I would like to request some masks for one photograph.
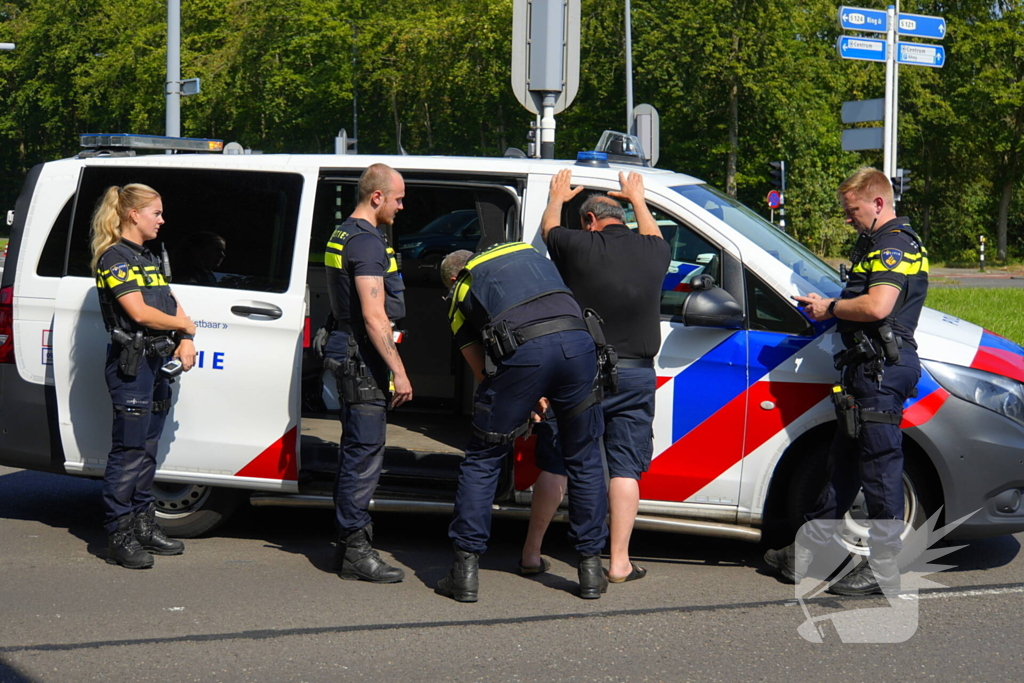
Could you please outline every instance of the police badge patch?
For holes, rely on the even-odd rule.
[[[122,262],[113,265],[110,269],[111,275],[117,280],[124,283],[128,277],[129,271],[127,263]]]
[[[903,253],[900,249],[889,248],[881,250],[880,255],[881,260],[884,267],[889,270],[892,270],[899,265],[903,258]]]

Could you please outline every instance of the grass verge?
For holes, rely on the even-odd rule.
[[[1024,346],[1024,317],[1021,312],[1024,311],[1024,289],[949,288],[929,290],[926,305],[930,307],[976,324]]]

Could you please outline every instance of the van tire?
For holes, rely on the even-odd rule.
[[[192,538],[212,532],[225,524],[236,511],[249,493],[243,490],[208,486],[197,484],[180,484],[168,482],[155,482],[153,488],[153,492],[156,499],[156,517],[168,536],[180,538]]]
[[[790,540],[804,522],[804,515],[812,509],[826,482],[829,441],[819,441],[811,447],[793,472],[792,482],[787,498],[787,518],[791,531]],[[936,477],[922,455],[905,440],[904,447],[905,459],[903,476],[906,518],[910,528],[917,529],[939,508],[941,496],[936,485]],[[863,494],[859,493],[853,508],[847,514],[839,532],[835,535],[835,539],[853,553],[863,555],[868,553],[864,526],[857,523],[857,518],[863,504]],[[904,568],[917,559],[902,552],[899,558],[900,566]],[[904,541],[911,532],[907,529],[903,535]]]

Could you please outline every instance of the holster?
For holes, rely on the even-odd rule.
[[[856,405],[854,397],[846,393],[842,384],[837,384],[832,387],[831,396],[835,409],[839,430],[851,439],[855,439],[859,436],[861,423],[859,407]]]
[[[340,362],[329,357],[324,360],[325,367],[333,372],[338,379],[339,391],[343,400],[350,404],[380,401],[387,401],[387,396],[379,387],[368,367],[358,356],[358,344],[353,334],[349,337],[348,350],[345,362]]]
[[[618,373],[617,369],[618,355],[614,347],[607,343],[602,326],[603,321],[595,310],[587,308],[584,312],[584,320],[588,330],[595,342],[597,348],[599,387],[594,389],[599,391],[598,401],[606,395],[616,394],[618,390]]]
[[[118,370],[127,377],[132,378],[137,376],[139,367],[146,353],[146,340],[142,331],[137,331],[133,335],[119,328],[112,328],[111,334],[112,341],[120,346],[120,353],[118,361]]]

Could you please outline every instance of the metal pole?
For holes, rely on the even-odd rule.
[[[899,0],[896,1],[891,22],[891,26],[893,33],[891,62],[892,60],[892,85],[893,93],[891,123],[891,134],[890,169],[888,173],[888,177],[895,177],[898,166],[898,121],[899,65],[897,60],[898,40],[897,23],[899,19]]]
[[[352,105],[353,127],[353,153],[358,153],[358,120],[357,97],[356,85],[357,57],[357,33],[355,23],[350,20],[352,27],[353,44],[352,45]]]
[[[888,178],[894,176],[893,154],[894,131],[895,125],[894,116],[896,99],[894,90],[895,70],[895,28],[896,16],[894,6],[890,5],[887,9],[888,24],[886,38],[886,52],[885,100],[884,123],[883,159],[883,171]]]
[[[15,44],[13,43],[0,43],[0,50],[14,50],[15,48]]]
[[[181,93],[180,58],[180,0],[167,0],[167,81],[165,85],[166,97],[166,136],[171,137],[180,137],[180,101]]]
[[[627,125],[626,132],[630,134],[634,134],[634,125],[633,112],[634,108],[633,99],[632,49],[631,45],[632,41],[631,36],[631,4],[630,0],[625,0],[625,49],[626,71],[626,119]]]

